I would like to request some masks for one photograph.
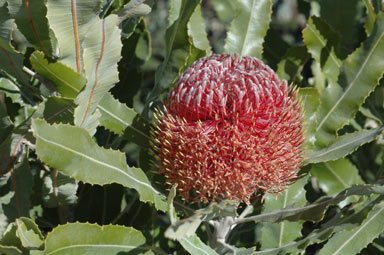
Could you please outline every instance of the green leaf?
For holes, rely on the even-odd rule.
[[[87,84],[85,88],[78,96],[75,101],[79,105],[75,110],[75,121],[76,125],[87,128],[88,120],[95,110],[98,104],[106,93],[119,81],[117,64],[121,57],[122,44],[120,38],[120,30],[117,26],[118,17],[115,15],[110,15],[105,19],[99,20],[92,25],[84,40],[84,63],[85,75],[87,78]]]
[[[235,13],[234,12],[234,2],[230,0],[213,0],[212,3],[214,9],[217,15],[221,22],[227,23],[231,21],[234,17]]]
[[[120,23],[125,20],[128,19],[140,16],[144,16],[150,13],[151,11],[151,7],[146,4],[142,3],[145,1],[139,0],[131,0],[122,8],[116,12],[115,12],[120,18],[119,24]]]
[[[325,19],[336,31],[340,33],[345,44],[349,46],[356,41],[354,37],[355,29],[356,29],[357,9],[358,0],[319,0],[320,8],[320,12],[321,18]]]
[[[51,37],[54,35],[49,31],[48,21],[46,17],[47,11],[44,0],[27,1],[21,0],[8,0],[9,10],[12,18],[14,18],[18,28],[23,34],[29,42],[37,49],[42,51],[45,55],[52,56],[53,54],[53,45]]]
[[[364,25],[365,30],[367,35],[369,36],[373,30],[376,19],[376,14],[373,6],[371,0],[363,0],[364,3],[366,8],[366,17]]]
[[[28,84],[28,78],[26,74],[22,71],[23,63],[24,58],[22,54],[18,52],[12,47],[10,43],[11,41],[11,37],[13,30],[14,21],[11,18],[5,1],[1,7],[0,5],[0,69],[5,72],[17,79],[21,84]]]
[[[74,122],[74,118],[73,116],[75,105],[72,99],[57,97],[51,96],[53,97],[49,97],[45,103],[44,113],[43,114],[48,123],[52,124],[53,123],[65,123],[73,124]]]
[[[2,175],[6,173],[12,169],[15,162],[20,159],[20,156],[22,156],[22,152],[24,148],[22,145],[24,138],[23,136],[14,133],[10,135],[0,144],[0,175]]]
[[[376,204],[378,200],[374,199],[374,200],[369,201],[362,206],[353,214],[340,218],[339,214],[335,216],[329,220],[319,228],[313,231],[300,240],[296,240],[278,248],[267,249],[253,253],[253,254],[258,255],[270,255],[293,254],[297,254],[302,252],[308,245],[322,242],[327,241],[332,234],[349,229],[353,228],[355,222],[355,218],[362,216],[367,214],[366,211]]]
[[[316,150],[308,150],[308,156],[305,160],[305,163],[314,163],[325,162],[339,159],[344,157],[352,153],[359,147],[375,139],[379,135],[383,132],[384,128],[380,128],[372,129],[367,130],[365,129],[337,137],[335,141],[327,147],[322,149]]]
[[[118,183],[126,187],[136,189],[140,195],[141,202],[153,202],[159,210],[165,211],[167,207],[166,201],[163,195],[153,188],[148,179],[142,170],[138,168],[127,167],[125,155],[119,151],[109,150],[99,147],[91,137],[84,129],[64,124],[60,124],[51,126],[41,119],[34,119],[32,122],[32,128],[37,139],[36,148],[36,152],[40,159],[51,167],[59,169],[70,176],[87,183],[102,185],[113,183]]]
[[[297,238],[301,237],[301,232],[302,224],[298,222],[293,222],[283,221],[279,223],[263,223],[261,230],[262,235],[260,240],[262,249],[280,247],[290,242],[291,242]],[[278,195],[274,194],[267,194],[264,204],[263,208],[262,213],[270,212],[294,206],[297,207],[305,205],[306,201],[304,186],[308,180],[308,176],[299,180],[284,191]]]
[[[331,254],[335,255],[342,254],[357,254],[377,237],[381,234],[383,230],[382,226],[384,225],[384,201],[375,206],[373,210],[369,213],[366,219],[362,223],[362,224],[354,228],[343,231],[337,232],[324,246],[320,251],[319,255],[326,255]]]
[[[33,184],[33,179],[28,161],[28,158],[26,154],[20,163],[16,163],[11,174],[12,182],[11,191],[14,195],[8,204],[2,204],[2,206],[4,213],[7,217],[8,221],[13,221],[13,220],[22,216],[29,216],[29,213],[31,201],[30,195],[31,196]]]
[[[337,194],[347,188],[353,185],[360,184],[364,183],[359,175],[358,170],[348,159],[343,158],[336,161],[332,161],[318,164],[312,166],[311,171],[312,176],[316,177],[320,187],[327,195],[332,196]],[[350,197],[340,203],[341,208],[342,207],[350,202],[356,202],[356,199]]]
[[[139,115],[136,115],[131,125],[130,125],[125,129],[123,137],[127,140],[127,141],[132,142],[144,148],[149,148],[150,144],[149,143],[150,139],[149,132],[150,126],[148,122],[143,118]]]
[[[304,238],[298,241],[291,242],[281,247],[276,248],[272,248],[254,252],[253,255],[273,255],[292,254],[296,254],[302,252],[306,246],[310,244],[322,242],[327,240],[331,234],[337,231],[340,231],[350,226],[348,225],[342,225],[340,226],[334,226],[321,229],[313,232]]]
[[[192,15],[187,25],[188,29],[188,34],[190,37],[193,45],[200,50],[204,51],[208,54],[211,50],[210,44],[207,37],[206,27],[205,22],[202,16],[201,11],[200,5],[198,5]]]
[[[329,205],[337,204],[342,201],[346,198],[350,196],[356,195],[361,196],[368,196],[372,194],[384,194],[384,185],[355,185],[341,192],[336,196],[332,198],[328,199],[323,199],[317,202],[303,207],[295,208],[288,208],[258,215],[240,219],[235,220],[234,224],[238,224],[252,221],[257,222],[279,222],[285,220],[295,221],[299,220],[318,221],[322,219],[325,211]]]
[[[273,70],[277,70],[277,65],[281,60],[290,46],[287,42],[284,41],[282,37],[280,32],[276,29],[270,27],[264,39],[263,48],[263,58],[264,62],[270,66]]]
[[[0,244],[6,246],[21,247],[21,241],[17,233],[17,227],[15,223],[13,222],[9,224],[4,232],[0,241]]]
[[[322,72],[327,79],[332,83],[337,82],[342,62],[335,53],[338,51],[339,43],[340,38],[338,34],[325,22],[322,19],[315,16],[309,18],[306,28],[303,31],[303,41],[311,54],[315,61],[321,65]]]
[[[92,25],[96,22],[101,6],[101,0],[88,0],[78,1],[56,0],[47,2],[47,17],[51,28],[55,34],[59,50],[59,58],[61,62],[80,73],[83,72],[83,49],[82,45],[87,34],[90,30]]]
[[[78,185],[77,181],[61,173],[56,170],[53,170],[52,173],[44,178],[44,184],[42,192],[43,198],[44,206],[51,208],[66,205],[71,205],[76,203],[77,199],[77,194],[76,196]]]
[[[6,255],[22,255],[22,252],[17,248],[12,246],[8,246],[0,245],[0,252]]]
[[[31,249],[38,249],[42,247],[44,242],[43,240],[44,238],[38,227],[35,222],[31,219],[23,217],[20,217],[22,218],[16,219],[17,232],[23,246],[23,247]]]
[[[181,2],[178,0],[171,0],[171,7],[169,17],[169,24],[166,32],[165,51],[165,59],[159,67],[155,76],[155,85],[148,98],[146,108],[143,114],[147,113],[150,103],[157,99],[158,96],[162,93],[164,89],[172,85],[172,84],[180,73],[191,63],[198,58],[205,56],[206,52],[196,48],[192,39],[188,33],[188,27],[193,26],[194,30],[196,24],[189,24],[193,15],[200,7],[201,0],[182,0]],[[196,36],[194,32],[191,36]]]
[[[341,74],[339,78],[339,82],[342,87],[336,84],[331,84],[322,92],[320,106],[317,113],[317,118],[318,124],[316,130],[317,145],[325,147],[334,140],[336,135],[336,131],[348,123],[355,115],[366,98],[376,87],[384,72],[384,39],[384,14],[377,15],[377,22],[374,30],[369,38],[364,42],[362,46],[353,53],[345,60]]]
[[[306,131],[307,141],[308,147],[312,147],[315,139],[315,135],[314,130],[316,127],[316,111],[319,105],[319,93],[318,89],[314,88],[300,88],[298,91],[298,95],[301,99],[303,103],[304,109],[304,114],[306,125]]]
[[[100,226],[95,224],[81,223],[71,223],[59,226],[49,233],[46,239],[46,244],[44,252],[45,255],[65,255],[70,254],[74,255],[91,254],[98,255],[111,254],[120,254],[128,252],[135,254],[143,253],[149,248],[142,247],[145,243],[145,238],[139,231],[133,228],[115,225],[108,225]]]
[[[7,97],[9,97],[12,101],[13,103],[17,103],[21,105],[24,105],[24,103],[21,96],[21,92],[18,86],[14,83],[8,79],[2,78],[0,78],[0,91],[5,93]]]
[[[8,114],[7,110],[7,106],[5,102],[5,100],[4,93],[3,95],[0,91],[0,143],[3,143],[6,138],[10,135],[14,127],[11,122],[10,116]],[[1,169],[3,169],[1,162],[0,164],[0,173],[2,172]],[[1,85],[1,80],[0,82],[0,87]],[[1,153],[1,149],[0,151]]]
[[[192,255],[217,255],[217,253],[210,247],[201,241],[199,237],[196,234],[190,237],[184,237],[180,242],[180,243],[183,247],[186,250]]]
[[[30,59],[32,66],[37,73],[41,76],[51,81],[53,85],[60,94],[64,97],[70,98],[74,98],[78,95],[85,85],[87,81],[85,77],[79,73],[76,72],[71,68],[67,66],[59,61],[53,61],[46,58],[41,52],[36,51],[31,55]]]
[[[122,40],[123,46],[121,54],[122,58],[118,64],[119,76],[120,82],[109,91],[121,102],[126,104],[131,107],[134,105],[133,102],[142,85],[143,79],[142,69],[139,67],[150,59],[152,53],[151,38],[145,19],[139,19],[139,20],[131,34],[127,37],[124,36],[124,29],[122,32]]]
[[[194,214],[188,218],[180,220],[174,223],[166,230],[165,235],[168,238],[176,240],[181,240],[185,237],[192,236],[203,221],[208,221],[215,218],[219,217],[228,216],[236,216],[236,202],[229,200],[224,200],[219,203],[214,202],[210,203],[207,207],[202,209],[196,210]]]
[[[102,99],[97,107],[100,111],[101,115],[100,120],[100,124],[111,131],[119,135],[123,135],[125,129],[133,123],[133,121],[137,114],[132,108],[128,108],[126,105],[121,103],[116,99],[109,93],[106,93]]]
[[[180,240],[179,241],[180,243],[190,254],[195,255],[205,254],[210,255],[215,255],[217,254],[212,248],[208,246],[203,242],[200,239],[196,234],[192,234],[194,235],[188,237],[184,237]],[[176,191],[177,185],[177,184],[173,185],[168,196],[168,211],[170,219],[170,220],[172,224],[176,222],[178,218],[177,217],[175,209],[173,205],[173,200],[176,195]]]
[[[171,188],[169,193],[168,196],[167,200],[168,204],[168,211],[169,217],[171,224],[176,223],[176,222],[178,219],[174,205],[173,201],[176,195],[177,189],[177,184],[174,184]]]
[[[305,63],[309,57],[306,48],[303,46],[294,46],[289,48],[278,65],[277,73],[281,80],[287,80],[290,84],[292,83],[296,84],[301,83],[302,78],[300,74]]]
[[[237,15],[233,20],[229,29],[224,47],[226,52],[231,53],[237,53],[241,56],[251,56],[261,58],[262,54],[262,46],[271,20],[272,6],[272,0],[236,0]]]

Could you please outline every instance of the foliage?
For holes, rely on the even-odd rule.
[[[0,254],[11,254],[283,254],[381,254],[384,250],[384,181],[383,113],[384,107],[384,7],[381,0],[207,0],[147,0],[33,0],[0,0]],[[158,174],[151,148],[150,129],[154,109],[164,100],[179,74],[196,60],[211,53],[227,52],[258,57],[271,66],[281,78],[298,87],[305,113],[307,135],[305,161],[297,181],[281,194],[257,193],[249,205],[226,201],[201,204],[180,200],[174,187],[170,188]]]

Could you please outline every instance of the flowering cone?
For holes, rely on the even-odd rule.
[[[153,138],[160,170],[170,184],[178,184],[178,192],[183,198],[206,202],[228,199],[249,203],[250,196],[259,190],[270,193],[277,193],[285,189],[295,178],[303,159],[303,147],[304,137],[302,108],[297,98],[296,90],[288,88],[286,80],[281,82],[275,73],[259,59],[251,57],[241,57],[224,54],[205,57],[193,63],[178,79],[165,104],[164,110],[157,112]]]

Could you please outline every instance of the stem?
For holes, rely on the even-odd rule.
[[[242,219],[243,218],[250,213],[251,210],[253,210],[253,205],[247,205],[247,207],[246,207],[238,218],[238,219]]]
[[[234,226],[233,223],[235,219],[235,218],[231,216],[228,216],[220,218],[217,220],[212,222],[215,229],[213,234],[213,238],[209,240],[211,241],[210,245],[215,248],[216,252],[220,253],[218,254],[222,254],[225,252],[229,250],[233,252],[234,254],[235,250],[231,245],[227,244],[227,236],[228,238],[230,232]]]
[[[49,89],[50,93],[56,92],[56,91],[55,87],[42,77],[30,69],[24,66],[22,67],[23,71],[25,72],[29,75],[35,78],[36,79]]]

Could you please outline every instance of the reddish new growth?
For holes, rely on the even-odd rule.
[[[275,73],[260,60],[252,57],[242,57],[227,55],[212,55],[196,61],[179,77],[175,88],[171,91],[164,111],[157,113],[156,127],[153,134],[161,172],[170,184],[178,183],[178,192],[186,199],[200,200],[206,202],[213,200],[231,199],[248,203],[251,195],[260,190],[270,193],[277,193],[285,189],[295,178],[303,159],[303,150],[302,146],[304,139],[303,121],[301,105],[298,101],[296,91],[289,88],[286,81],[281,82]],[[190,194],[196,194],[193,198]]]

